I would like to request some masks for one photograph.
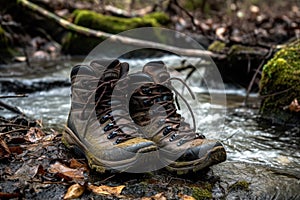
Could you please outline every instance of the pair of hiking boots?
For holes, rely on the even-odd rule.
[[[226,151],[219,141],[207,139],[202,135],[195,132],[195,127],[191,128],[181,115],[177,113],[176,102],[177,96],[182,97],[171,84],[171,78],[163,62],[159,61],[146,63],[141,72],[128,74],[129,65],[118,60],[96,60],[87,65],[79,65],[74,67],[71,72],[71,91],[72,99],[66,129],[63,135],[63,141],[67,147],[86,157],[90,167],[100,172],[115,170],[136,173],[151,171],[165,167],[169,170],[182,174],[194,171],[194,172],[226,160]]]

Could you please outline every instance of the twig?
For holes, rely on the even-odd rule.
[[[28,97],[28,95],[26,94],[19,94],[17,95],[4,95],[0,96],[0,100],[2,98],[19,98]]]
[[[197,28],[195,27],[199,28],[198,25],[195,20],[193,15],[189,13],[186,9],[179,4],[177,0],[173,0],[174,4],[179,8],[185,12],[183,13],[187,13],[185,14],[189,16],[188,17],[192,20],[191,21],[195,28]],[[203,32],[202,29],[201,31]]]
[[[21,129],[16,129],[9,131],[1,133],[0,132],[0,137],[4,135],[17,132],[21,131],[30,130],[27,128],[19,128]]]
[[[68,30],[73,31],[79,34],[100,38],[101,37],[110,38],[112,42],[117,42],[129,45],[137,46],[145,48],[145,47],[149,48],[160,49],[178,54],[184,56],[209,56],[217,58],[221,56],[210,51],[205,50],[193,49],[188,49],[167,45],[155,42],[132,38],[124,36],[116,35],[88,28],[74,24],[56,15],[37,5],[26,0],[18,0],[18,3],[23,6],[37,12],[46,17],[55,21],[64,28]]]
[[[271,48],[268,53],[261,62],[259,66],[256,70],[254,75],[253,76],[249,85],[247,89],[247,91],[244,101],[243,105],[245,106],[245,104],[246,106],[248,101],[249,95],[255,80],[261,69],[263,67],[266,60],[267,59],[271,56],[273,52],[273,48]]]
[[[0,124],[0,127],[5,127],[9,126],[18,127],[28,128],[28,126],[16,124],[10,123],[6,123],[8,124]]]
[[[17,108],[9,105],[1,101],[0,102],[0,107],[2,107],[10,111],[20,115],[27,116]]]

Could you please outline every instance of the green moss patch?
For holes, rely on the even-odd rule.
[[[263,97],[262,104],[260,110],[263,117],[267,119],[270,119],[274,122],[282,124],[298,124],[300,120],[300,113],[293,112],[285,108],[296,98],[300,101],[300,40],[298,40],[288,45],[276,53],[275,55],[263,68],[262,78],[260,82],[260,93]]]
[[[202,187],[192,187],[192,196],[197,200],[205,200],[212,199],[212,186],[210,184],[206,184]]]
[[[229,186],[229,191],[239,191],[237,190],[249,191],[249,189],[250,183],[244,180],[240,181],[238,181],[235,183]]]
[[[161,12],[157,12],[146,15],[142,17],[126,18],[117,17],[113,16],[108,16],[97,13],[92,11],[86,10],[74,10],[73,15],[74,23],[81,26],[113,34],[116,34],[128,30],[141,27],[157,27],[167,25],[170,21],[167,15]],[[68,53],[72,54],[83,55],[88,53],[105,38],[100,38],[88,37],[74,33],[69,33],[65,39],[63,46],[63,50]]]
[[[224,42],[218,41],[214,41],[208,48],[209,51],[218,52],[216,53],[221,53],[225,51],[226,45]]]

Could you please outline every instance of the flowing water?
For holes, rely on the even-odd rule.
[[[234,182],[240,180],[245,180],[251,183],[250,187],[255,193],[256,197],[280,199],[283,198],[300,198],[300,127],[285,127],[269,124],[261,120],[258,113],[259,99],[258,94],[251,94],[248,104],[251,106],[244,106],[245,92],[243,89],[234,88],[225,86],[225,90],[215,91],[215,93],[226,93],[226,105],[224,102],[211,104],[210,94],[207,89],[201,87],[193,88],[199,101],[199,106],[192,108],[198,116],[197,121],[198,130],[202,132],[208,138],[213,138],[221,140],[225,146],[228,154],[227,162],[214,167],[214,172],[227,182]],[[44,91],[30,93],[24,98],[11,98],[3,100],[7,103],[19,107],[26,114],[36,119],[41,119],[45,125],[62,130],[65,124],[70,106],[70,87],[60,87]],[[77,61],[66,61],[68,62],[56,63],[56,70],[48,70],[47,73],[31,75],[32,73],[23,76],[14,74],[14,79],[28,83],[29,85],[39,81],[60,80],[68,80],[71,68]],[[148,61],[142,60],[127,60],[131,66],[138,66]],[[187,108],[183,106],[181,113],[188,113]],[[178,64],[174,58],[173,63]],[[5,93],[8,95],[13,93]]]

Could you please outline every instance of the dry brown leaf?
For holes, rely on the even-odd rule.
[[[289,106],[289,110],[292,112],[300,112],[300,106],[297,99],[295,98],[291,103]]]
[[[126,185],[123,185],[112,187],[104,185],[99,186],[89,185],[89,189],[96,194],[103,195],[113,195],[117,196],[121,194],[122,191],[125,186]]]
[[[185,194],[178,194],[178,196],[179,196],[181,200],[197,200],[193,197]]]
[[[77,160],[73,158],[70,160],[70,167],[73,168],[81,168],[85,171],[88,171],[88,168],[86,164],[84,163],[82,163]]]
[[[19,146],[11,146],[13,147],[9,147],[10,152],[13,154],[17,154],[18,155],[22,153],[23,153],[23,148],[22,148]]]
[[[31,127],[28,131],[26,135],[25,134],[25,138],[28,142],[29,141],[33,143],[38,141],[42,139],[44,139],[42,138],[46,135],[45,134],[42,130],[41,132],[41,129],[35,127]]]
[[[164,193],[160,192],[162,193],[159,193],[150,197],[142,197],[142,200],[167,200],[167,199],[164,195]]]
[[[0,159],[6,157],[8,157],[11,153],[11,152],[5,141],[0,138]]]
[[[21,194],[19,193],[10,193],[0,192],[0,199],[3,199],[1,198],[5,199],[9,199],[16,198],[14,199],[20,198]]]
[[[67,192],[64,197],[64,199],[73,199],[78,198],[82,195],[85,190],[85,187],[80,185],[81,184],[73,184],[75,185],[71,185],[68,189]]]
[[[70,168],[64,165],[59,162],[55,162],[54,164],[50,165],[49,173],[58,173],[62,175],[67,178],[74,179],[84,179],[84,175],[83,174],[84,170],[82,168],[76,169]]]

